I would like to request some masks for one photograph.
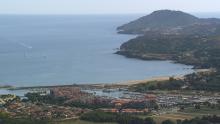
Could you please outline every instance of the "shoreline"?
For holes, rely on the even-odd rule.
[[[153,81],[164,81],[169,80],[170,76],[171,77],[175,79],[185,79],[183,78],[187,75],[189,74],[186,74],[184,75],[180,75],[168,76],[164,76],[152,77],[147,79],[139,80],[135,80],[127,81],[123,83],[123,82],[119,84],[123,84],[129,86],[137,84],[146,83]],[[205,73],[212,72],[215,70],[213,69],[193,69],[196,71],[194,72],[193,73]],[[190,74],[193,74],[191,73],[189,73]]]
[[[167,76],[163,76],[151,77],[146,79],[136,80],[130,80],[118,82],[108,83],[109,84],[103,83],[98,83],[84,84],[80,84],[64,85],[60,85],[44,86],[36,86],[22,87],[18,87],[6,88],[4,89],[13,90],[21,90],[42,89],[47,89],[59,87],[73,87],[90,88],[117,88],[128,87],[132,85],[138,84],[145,83],[153,81],[164,81],[169,80],[170,76],[171,77],[175,79],[184,79],[184,76],[189,74],[184,74],[186,75],[181,75]],[[215,70],[210,68],[211,69],[193,69],[196,70],[192,73],[199,73],[212,72]],[[190,74],[192,74],[191,72]]]

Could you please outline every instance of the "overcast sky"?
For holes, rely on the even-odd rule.
[[[220,12],[220,0],[0,0],[0,14],[113,14],[136,13],[147,13],[160,9],[165,9],[180,10],[188,12]]]

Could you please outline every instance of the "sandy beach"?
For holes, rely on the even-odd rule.
[[[169,80],[170,77],[174,78],[175,79],[184,79],[184,76],[186,75],[175,75],[177,76],[163,76],[153,77],[141,80],[133,80],[121,82],[113,83],[116,85],[121,85],[130,86],[136,84],[145,83],[153,81],[164,81]],[[195,73],[199,73],[210,72],[216,71],[213,69],[195,69]]]
[[[129,86],[137,84],[145,83],[153,81],[164,81],[169,80],[170,77],[174,78],[175,79],[184,79],[184,76],[186,75],[178,75],[174,76],[164,76],[153,77],[141,80],[131,80],[118,82],[108,83],[109,84],[105,83],[98,83],[82,84],[65,85],[46,86],[40,86],[26,87],[22,87],[10,88],[14,90],[23,89],[29,89],[42,88],[46,88],[63,87],[73,87],[71,86],[76,87],[74,86],[83,87],[88,87],[105,88],[103,87],[108,88],[129,87]],[[216,70],[214,69],[195,69],[194,73],[206,73],[213,72]]]

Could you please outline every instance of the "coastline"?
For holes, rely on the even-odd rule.
[[[61,85],[45,86],[41,86],[25,87],[15,87],[7,89],[9,90],[20,90],[37,89],[47,89],[59,87],[73,87],[90,88],[123,88],[128,87],[132,85],[144,83],[147,83],[153,81],[164,81],[169,80],[170,77],[171,77],[175,79],[184,79],[184,76],[186,75],[178,75],[174,76],[162,76],[153,77],[145,79],[137,80],[130,80],[118,82],[108,83],[110,84],[100,83],[83,84]],[[215,70],[210,68],[211,69],[194,69],[196,70],[192,73],[205,73],[212,72]]]
[[[184,75],[180,75],[172,76],[161,76],[149,78],[148,79],[138,80],[124,81],[126,82],[115,83],[117,84],[129,86],[137,84],[146,83],[153,81],[164,81],[169,80],[170,77],[174,78],[175,79],[184,79],[185,76],[188,75],[188,74]],[[215,70],[213,69],[195,69],[195,72],[193,73],[205,73],[212,72]]]

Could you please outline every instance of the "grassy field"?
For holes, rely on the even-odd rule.
[[[168,114],[154,115],[144,115],[146,116],[142,115],[138,117],[142,118],[143,118],[143,119],[148,117],[153,118],[156,123],[157,124],[161,124],[163,121],[168,120],[173,120],[171,121],[176,122],[176,120],[180,120],[191,119],[195,116],[187,115],[189,114],[174,113],[168,113],[170,114],[166,113]]]
[[[211,115],[220,115],[220,109],[216,107],[217,108],[213,108],[205,106],[201,106],[200,109],[195,109],[194,107],[190,107],[184,108],[186,109],[179,113],[186,113],[191,114],[195,116]]]
[[[171,121],[176,122],[176,120],[180,120],[191,119],[194,117],[190,115],[180,114],[164,114],[162,115],[152,116],[152,118],[157,122],[155,123],[160,124],[165,120],[173,120]]]
[[[54,124],[117,124],[115,123],[97,123],[85,121],[79,120],[66,120],[68,121],[56,122],[51,123]]]

